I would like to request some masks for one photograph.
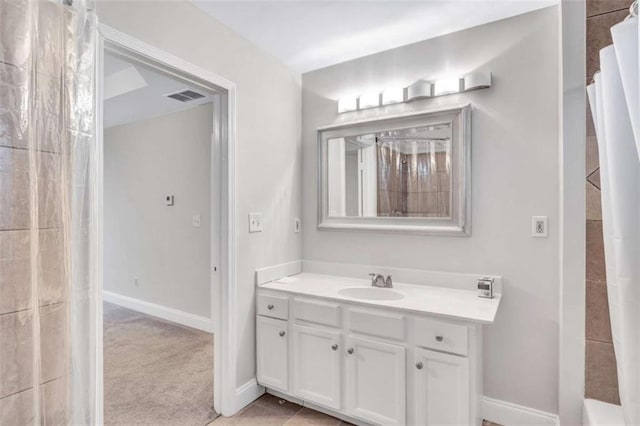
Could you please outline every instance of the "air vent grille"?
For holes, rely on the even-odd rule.
[[[165,95],[168,97],[175,100],[182,102],[187,102],[203,98],[206,96],[202,94],[191,90],[185,90],[176,93]]]

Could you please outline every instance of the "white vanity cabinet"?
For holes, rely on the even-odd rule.
[[[396,344],[385,343],[367,338],[350,336],[346,339],[347,357],[345,372],[346,384],[346,414],[375,424],[396,425],[406,425],[406,348]]]
[[[293,383],[292,390],[293,394],[302,399],[314,402],[337,410],[341,409],[341,402],[342,358],[340,350],[341,335],[339,330],[330,330],[318,327],[310,327],[297,324],[292,324],[292,379]]]
[[[257,321],[257,361],[258,381],[265,386],[285,392],[288,390],[288,380],[289,362],[288,358],[289,346],[288,325],[287,321],[258,316]]]
[[[368,306],[351,301],[330,300],[259,288],[257,294],[257,377],[259,383],[278,395],[307,403],[331,414],[341,415],[358,423],[389,425],[481,425],[481,418],[478,408],[481,395],[481,324],[446,319],[412,311]]]
[[[423,425],[459,425],[466,424],[469,420],[469,412],[471,392],[470,386],[469,359],[465,357],[457,356],[420,348],[416,348],[416,383],[415,390],[416,424]]]

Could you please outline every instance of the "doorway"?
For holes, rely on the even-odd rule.
[[[212,211],[220,206],[212,198],[212,170],[213,97],[215,93],[129,58],[106,53],[104,57],[103,136],[104,216],[103,289],[105,425],[125,425],[146,422],[157,424],[205,424],[213,419],[213,341],[211,321],[211,299],[212,270],[211,242],[217,240],[218,228],[211,223]]]
[[[148,303],[136,303],[126,298],[116,300],[120,306],[115,309],[136,309],[133,313],[125,311],[128,315],[149,315],[159,317],[162,321],[177,322],[179,327],[185,326],[212,333],[213,359],[208,375],[213,375],[212,385],[213,407],[217,413],[232,413],[235,409],[235,363],[231,362],[235,357],[235,345],[228,343],[235,330],[234,316],[235,302],[233,289],[235,285],[235,254],[233,202],[235,103],[235,85],[227,80],[105,26],[99,27],[97,65],[97,126],[98,188],[99,222],[100,226],[98,248],[102,262],[99,266],[100,295],[103,289],[108,292],[111,285],[102,281],[106,274],[106,267],[113,267],[104,261],[107,254],[105,194],[105,139],[103,134],[106,122],[104,99],[115,92],[105,90],[105,66],[108,55],[138,67],[150,70],[181,82],[185,89],[210,97],[210,101],[193,109],[206,109],[209,102],[212,127],[210,135],[210,209],[208,213],[194,211],[188,214],[188,228],[201,228],[204,222],[210,223],[208,284],[209,316],[202,315],[202,311],[194,313],[185,310],[184,306],[166,306],[164,312],[158,312],[156,304],[162,306],[162,300],[155,299]],[[96,326],[96,364],[98,375],[96,386],[96,404],[99,422],[109,421],[100,417],[104,409],[104,362],[103,353],[108,349],[103,330],[103,320],[102,300],[99,296]],[[165,212],[181,200],[169,190],[161,200]],[[135,289],[144,285],[142,277],[130,276],[124,285]],[[118,318],[124,312],[106,312]],[[104,293],[107,301],[114,301],[110,293]],[[179,94],[182,90],[177,90],[178,98],[192,94]],[[166,95],[177,94],[170,90]],[[166,197],[171,195],[175,196],[170,200]]]

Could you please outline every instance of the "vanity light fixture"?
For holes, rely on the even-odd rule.
[[[388,89],[381,93],[367,93],[362,95],[358,98],[345,98],[338,100],[338,113],[360,110],[398,103],[409,102],[421,99],[458,93],[487,88],[491,87],[492,83],[492,74],[488,71],[476,71],[460,77],[447,77],[435,81],[419,80],[410,85],[405,88],[396,88]]]
[[[357,98],[355,97],[346,97],[348,98],[343,98],[338,101],[338,112],[341,113],[346,112],[353,111],[357,110]]]
[[[424,98],[431,97],[432,95],[432,85],[429,81],[420,80],[407,87],[407,102]]]
[[[490,87],[492,82],[492,76],[491,72],[483,72],[479,71],[468,74],[464,78],[464,86],[463,90],[468,91],[486,88]]]
[[[456,77],[448,77],[436,81],[434,85],[434,96],[439,96],[457,93],[460,92],[460,78]]]
[[[380,93],[369,93],[359,96],[359,109],[364,109],[369,108],[376,107],[380,106]]]
[[[404,88],[400,87],[385,90],[382,94],[382,105],[386,105],[404,102]]]

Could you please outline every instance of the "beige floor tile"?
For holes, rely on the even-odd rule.
[[[286,422],[286,426],[337,426],[341,424],[341,420],[336,418],[305,407],[304,407],[288,421]]]

